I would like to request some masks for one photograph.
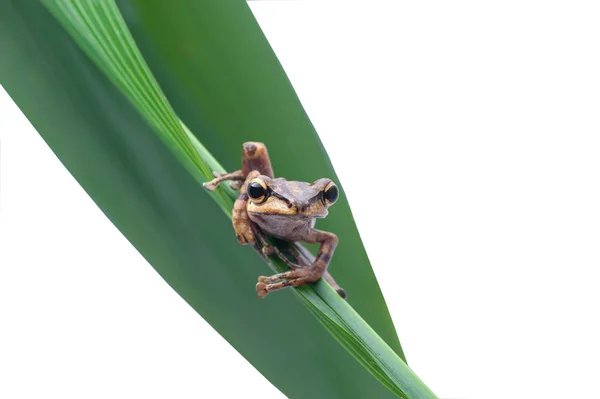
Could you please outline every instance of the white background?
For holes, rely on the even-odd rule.
[[[594,2],[475,1],[399,2],[389,6],[284,2],[255,2],[250,4],[322,138],[341,179],[412,368],[442,398],[600,398],[597,383],[600,372],[599,280],[600,252],[600,12]],[[189,398],[208,397],[283,398],[282,394],[272,386],[172,291],[101,213],[64,168],[6,94],[0,90],[1,179],[0,388],[1,398],[133,398]],[[129,295],[131,285],[136,284],[136,297]]]

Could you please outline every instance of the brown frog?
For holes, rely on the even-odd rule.
[[[242,153],[242,169],[235,172],[224,174],[215,174],[216,178],[204,184],[205,188],[212,191],[222,182],[233,180],[232,186],[240,191],[232,212],[233,226],[240,244],[253,244],[264,254],[268,255],[274,252],[291,267],[291,270],[268,277],[260,276],[256,288],[259,297],[264,297],[270,292],[291,286],[295,287],[315,282],[323,276],[343,298],[347,297],[344,291],[326,270],[339,240],[335,234],[314,229],[316,218],[323,218],[327,216],[329,207],[335,203],[339,194],[337,186],[329,179],[323,178],[311,183],[288,181],[283,178],[275,178],[265,144],[257,142],[248,142],[243,144]],[[292,242],[321,243],[314,263],[302,265],[292,262],[276,248],[270,246],[266,241],[265,234]]]

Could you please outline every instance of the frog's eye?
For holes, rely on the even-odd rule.
[[[325,188],[323,192],[323,197],[327,205],[331,205],[337,201],[339,194],[339,192],[337,186],[332,182],[330,182]]]
[[[265,196],[267,192],[267,188],[264,182],[258,178],[252,180],[247,187],[248,196],[254,200],[262,200]]]

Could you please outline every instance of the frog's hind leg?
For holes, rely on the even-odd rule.
[[[312,264],[268,277],[260,276],[256,288],[257,295],[262,298],[266,296],[270,292],[290,286],[296,287],[302,285],[317,282],[323,275],[330,284],[332,280],[331,276],[325,276],[329,262],[338,243],[338,238],[334,234],[313,229],[310,234],[304,241],[311,243],[319,242],[321,245],[315,260]],[[343,297],[345,292],[340,289],[342,292],[338,291],[338,294]],[[333,281],[337,289],[339,286]]]
[[[325,271],[322,276],[336,291],[342,298],[347,299],[347,294],[343,288],[337,283],[331,274],[327,271]],[[304,259],[302,263],[306,265],[310,265],[314,256],[303,246],[298,243],[295,243],[294,247],[301,255]]]

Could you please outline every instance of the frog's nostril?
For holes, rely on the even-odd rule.
[[[295,202],[294,204],[297,210],[297,212],[305,212],[308,207],[308,203],[306,202]]]

